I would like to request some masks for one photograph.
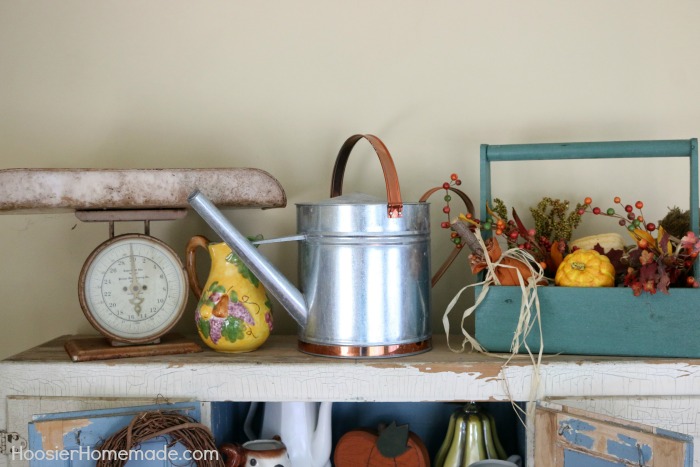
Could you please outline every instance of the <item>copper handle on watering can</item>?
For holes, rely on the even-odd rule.
[[[388,205],[388,217],[393,218],[397,218],[402,216],[403,204],[401,198],[400,189],[397,172],[393,161],[388,150],[382,141],[378,137],[368,134],[357,134],[348,138],[343,145],[338,153],[333,171],[331,189],[331,197],[336,197],[342,195],[342,187],[345,170],[350,153],[357,142],[363,138],[370,142],[380,160],[384,176],[386,186]]]

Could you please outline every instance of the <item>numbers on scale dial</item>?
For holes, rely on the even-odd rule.
[[[115,316],[132,321],[149,318],[162,309],[168,297],[169,284],[163,266],[153,258],[132,253],[134,245],[130,244],[129,255],[121,256],[108,267],[102,276],[100,287],[102,298],[106,306]],[[166,268],[171,265],[166,264]]]
[[[112,245],[103,251],[95,258],[94,267],[88,275],[86,283],[91,291],[88,295],[89,305],[100,325],[116,333],[137,336],[150,333],[162,326],[166,326],[182,305],[184,285],[179,261],[151,243],[140,239],[132,239]]]

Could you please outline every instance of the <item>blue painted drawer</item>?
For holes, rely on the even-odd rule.
[[[656,428],[638,423],[611,418],[552,403],[540,402],[536,408],[534,418],[534,462],[537,467],[604,467],[637,465],[648,466],[688,467],[693,465],[694,444],[691,436]]]
[[[144,411],[153,410],[163,410],[174,411],[191,417],[196,420],[200,420],[200,404],[196,402],[171,404],[85,411],[42,415],[37,416],[29,425],[29,444],[27,454],[20,455],[22,459],[28,460],[31,467],[80,466],[95,466],[98,453],[94,449],[103,440],[127,426],[136,415]],[[151,466],[188,465],[188,461],[173,462],[173,459],[186,459],[185,447],[178,443],[169,447],[171,439],[166,436],[152,439],[140,445],[127,464],[132,467]]]
[[[666,357],[700,357],[700,289],[673,288],[668,295],[662,294],[634,296],[631,289],[622,287],[597,289],[549,286],[538,288],[541,311],[542,333],[545,353]],[[697,235],[699,222],[698,199],[698,148],[696,139],[689,140],[517,145],[494,146],[481,145],[481,202],[491,201],[491,163],[504,161],[668,157],[683,157],[689,159],[690,199],[691,225]],[[492,286],[475,311],[475,334],[478,341],[487,349],[494,352],[509,352],[520,313],[521,291],[519,287]],[[526,342],[533,351],[539,351],[540,334],[536,325]],[[695,278],[700,281],[700,267],[695,267]],[[483,288],[479,286],[475,288],[475,296],[479,296]]]

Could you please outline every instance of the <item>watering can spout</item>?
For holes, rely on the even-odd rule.
[[[257,250],[255,246],[230,223],[209,199],[197,189],[188,198],[188,202],[203,219],[241,259],[252,272],[262,281],[266,288],[280,303],[301,328],[305,327],[308,315],[308,310],[305,299],[302,293],[263,256]]]

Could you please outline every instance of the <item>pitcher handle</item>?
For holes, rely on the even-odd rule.
[[[402,216],[402,210],[403,206],[397,172],[393,161],[388,150],[382,141],[376,136],[368,134],[356,134],[347,139],[338,153],[333,171],[331,189],[331,197],[336,197],[342,195],[342,189],[344,174],[348,158],[353,148],[358,141],[363,138],[369,141],[379,158],[383,172],[386,186],[388,205],[388,217],[393,218],[397,218]]]
[[[219,447],[219,451],[220,451],[224,458],[224,467],[240,467],[244,465],[246,458],[244,451],[241,445],[234,443],[224,443]]]
[[[462,250],[461,248],[453,248],[450,254],[433,276],[431,280],[431,287],[434,287],[454,261]],[[475,215],[475,210],[472,200],[462,191],[453,187],[449,187],[448,190],[458,195],[464,203],[468,213]],[[441,186],[438,186],[426,191],[419,200],[419,202],[426,202],[430,196],[439,190],[446,189]]]
[[[205,237],[200,235],[196,235],[189,240],[186,247],[186,268],[189,284],[192,291],[198,301],[202,294],[203,289],[198,280],[196,268],[196,250],[199,246],[207,251],[210,241]]]

